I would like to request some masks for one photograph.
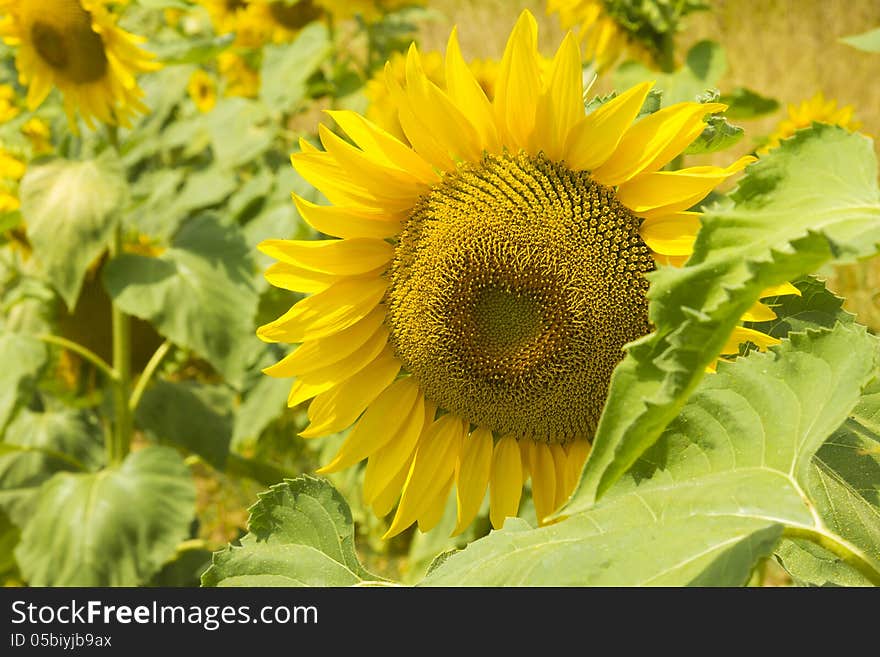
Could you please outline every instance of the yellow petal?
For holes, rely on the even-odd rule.
[[[297,380],[293,384],[289,393],[287,403],[288,407],[292,408],[303,402],[331,389],[337,383],[325,380],[315,383],[308,383],[302,380]]]
[[[371,403],[357,423],[333,460],[317,472],[322,474],[334,472],[349,467],[373,454],[394,438],[402,430],[421,393],[417,384],[412,377],[407,377],[394,382],[387,388]]]
[[[407,416],[406,420],[392,440],[369,457],[364,477],[363,492],[365,502],[372,506],[385,506],[382,502],[388,497],[387,488],[396,482],[396,497],[400,493],[422,430],[433,422],[433,418],[426,412],[426,407],[433,405],[427,404],[423,397],[418,397],[414,406]],[[378,515],[385,515],[387,512]]]
[[[299,197],[294,194],[293,199],[300,215],[306,223],[319,232],[339,238],[363,238],[384,239],[397,235],[402,227],[402,215],[398,213],[389,213],[387,210],[330,206],[319,206]]]
[[[408,50],[406,61],[406,71],[407,91],[413,109],[418,112],[424,122],[433,128],[433,137],[442,149],[457,159],[473,162],[479,161],[482,154],[481,141],[476,131],[465,114],[425,75],[417,49],[413,43]]]
[[[554,502],[554,511],[559,509],[567,500],[571,492],[566,485],[566,471],[568,460],[568,456],[564,447],[558,443],[553,443],[549,445],[553,459],[555,474],[555,482],[556,484]]]
[[[513,149],[528,148],[531,134],[535,125],[537,101],[541,86],[540,72],[537,57],[537,22],[530,12],[523,10],[509,38],[502,58],[493,105],[503,144]]]
[[[548,445],[544,443],[534,443],[532,447],[530,464],[532,487],[532,494],[539,526],[544,524],[544,518],[551,514],[555,510],[556,488],[556,470],[552,453]]]
[[[305,437],[314,437],[328,434],[343,430],[352,424],[375,398],[393,381],[400,369],[401,363],[394,357],[392,348],[387,347],[374,361],[352,376],[330,390],[319,395],[313,400],[308,409],[309,426],[299,434]]]
[[[327,382],[334,386],[349,378],[375,360],[388,344],[388,329],[383,325],[376,330],[361,347],[345,357],[312,370],[294,375],[305,383],[315,385]]]
[[[438,496],[442,495],[444,488],[448,491],[448,485],[451,480],[461,447],[461,443],[467,428],[462,420],[451,414],[443,416],[431,425],[422,435],[413,460],[392,525],[382,539],[387,539],[399,533],[411,525],[435,503]]]
[[[379,329],[385,317],[384,307],[377,307],[361,320],[350,327],[333,335],[304,343],[276,364],[263,369],[263,373],[276,378],[287,378],[307,373],[339,361],[352,354],[363,346]]]
[[[778,285],[769,287],[764,289],[761,294],[761,299],[776,296],[794,295],[801,296],[802,294],[800,290],[792,284],[788,282]]]
[[[374,156],[347,143],[323,124],[318,125],[320,139],[326,150],[346,173],[348,179],[366,190],[377,199],[409,199],[412,204],[428,187],[408,173],[385,165],[380,153]]]
[[[488,486],[491,469],[493,446],[493,438],[491,430],[479,426],[465,439],[456,470],[457,512],[457,525],[452,535],[457,535],[470,525],[478,512],[484,498]]]
[[[746,155],[727,167],[704,166],[692,167],[676,171],[664,171],[642,174],[620,185],[617,194],[618,200],[638,215],[647,218],[655,218],[685,210],[699,202],[715,187],[727,178],[740,171],[756,159]]]
[[[388,282],[380,278],[351,278],[341,280],[325,290],[300,301],[281,317],[259,328],[257,334],[263,341],[296,343],[322,338],[346,329],[366,317],[379,303],[384,295]]]
[[[384,483],[384,486],[370,503],[371,508],[378,517],[384,517],[392,510],[399,500],[403,486],[412,463],[413,452],[408,457],[403,467],[391,479]]]
[[[652,251],[666,255],[677,256],[691,256],[694,242],[700,227],[700,212],[679,212],[673,214],[665,215],[643,220],[639,230],[640,234],[645,243]]]
[[[703,116],[724,110],[727,106],[717,103],[678,103],[643,118],[628,129],[610,158],[593,172],[593,177],[600,183],[611,186],[618,185],[641,173],[656,171],[682,152],[704,129]]]
[[[394,249],[389,243],[382,240],[362,238],[335,240],[286,240],[272,239],[263,241],[258,245],[258,249],[271,257],[298,267],[339,276],[350,276],[366,273],[387,264],[394,257]]]
[[[759,331],[741,326],[736,326],[721,351],[721,355],[733,355],[739,353],[739,346],[748,342],[752,342],[763,352],[767,347],[780,344],[780,340]]]
[[[448,41],[445,63],[446,86],[449,97],[460,108],[466,108],[471,122],[479,136],[481,149],[491,152],[500,151],[500,143],[491,104],[473,73],[463,58],[458,41],[456,27],[452,31]]]
[[[402,200],[394,203],[384,198],[377,198],[362,186],[355,183],[349,179],[347,171],[337,163],[333,157],[326,153],[320,151],[295,153],[291,157],[291,164],[301,176],[324,194],[331,204],[339,206],[359,206],[378,209],[385,207],[391,207],[395,210],[403,210],[406,206]]]
[[[282,289],[306,293],[312,293],[321,292],[340,279],[337,275],[306,269],[284,262],[279,262],[269,266],[264,275],[266,279],[271,285]]]
[[[564,484],[567,491],[566,498],[571,495],[580,480],[581,474],[588,455],[591,450],[591,443],[585,439],[576,439],[567,446],[567,458],[565,472],[565,479]]]
[[[654,82],[645,82],[631,88],[622,94],[607,102],[585,117],[573,128],[566,140],[564,158],[567,166],[572,170],[592,170],[603,164],[614,152],[623,136],[639,112]]]
[[[434,499],[434,500],[424,512],[417,519],[419,530],[422,532],[427,532],[436,527],[442,519],[446,509],[449,494],[453,480],[451,476]]]
[[[356,112],[346,110],[327,112],[356,144],[362,149],[375,157],[379,154],[385,158],[384,163],[388,166],[395,167],[408,172],[422,182],[429,185],[439,182],[440,178],[428,162],[419,156],[416,152],[376,125]]]
[[[516,439],[511,436],[506,436],[497,442],[493,451],[492,468],[490,479],[490,518],[492,526],[497,529],[502,528],[507,516],[517,516],[522,490],[522,468],[520,451],[517,445]]]
[[[535,128],[531,152],[544,151],[548,158],[555,161],[563,159],[567,137],[577,123],[584,116],[583,80],[580,51],[575,37],[569,32],[558,49],[551,66],[548,85],[538,100],[536,111]]]
[[[756,302],[741,317],[742,321],[757,322],[761,322],[773,320],[777,317],[776,313],[768,306],[760,302]]]

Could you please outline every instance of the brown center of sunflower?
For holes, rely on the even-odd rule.
[[[322,13],[321,9],[313,4],[312,0],[301,0],[293,5],[282,1],[274,2],[268,6],[272,16],[279,24],[290,30],[296,30],[300,29],[309,23],[321,17]]]
[[[486,156],[480,164],[463,166],[422,198],[402,230],[389,274],[387,323],[397,355],[424,388],[426,397],[444,409],[496,432],[539,441],[560,443],[593,435],[603,406],[612,371],[623,356],[622,345],[649,332],[645,273],[655,268],[651,253],[638,234],[639,219],[616,199],[613,190],[542,156]]]
[[[108,61],[101,36],[93,30],[91,14],[82,7],[78,0],[62,0],[58,5],[55,16],[38,17],[33,20],[30,30],[30,36],[36,52],[47,64],[60,73],[68,80],[77,84],[87,84],[101,79],[107,71]]]
[[[246,9],[247,3],[243,0],[226,0],[225,6],[227,11],[234,12],[240,10]]]

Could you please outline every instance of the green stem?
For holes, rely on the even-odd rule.
[[[150,380],[158,367],[164,358],[173,346],[171,342],[166,339],[156,350],[146,365],[133,390],[129,399],[128,405],[131,412],[135,411]]]
[[[860,549],[841,538],[821,529],[805,527],[786,527],[782,535],[787,538],[802,539],[808,540],[827,550],[839,558],[845,563],[857,571],[875,586],[880,586],[880,564],[869,556],[863,553]]]
[[[129,402],[129,394],[131,383],[131,327],[130,318],[113,302],[112,313],[113,364],[118,377],[114,391],[114,405],[116,424],[112,445],[108,446],[108,454],[111,463],[121,462],[128,453],[133,430],[133,420]],[[118,256],[123,250],[123,240],[121,224],[116,229],[110,257]]]
[[[118,381],[118,373],[105,361],[97,354],[85,347],[77,343],[62,337],[50,334],[44,334],[36,337],[41,341],[57,345],[76,353],[90,362],[103,372],[113,381]]]

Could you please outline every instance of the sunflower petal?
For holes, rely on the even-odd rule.
[[[566,140],[575,125],[584,116],[583,87],[583,78],[580,51],[575,37],[570,31],[557,51],[552,63],[547,87],[538,99],[533,140],[530,151],[534,153],[543,150],[550,160],[560,160],[564,158]]]
[[[540,72],[537,57],[537,23],[531,13],[525,10],[521,14],[509,38],[503,55],[493,104],[497,125],[501,128],[503,145],[513,148],[528,148],[531,134],[535,126],[536,110],[538,97],[541,86]]]
[[[348,328],[364,318],[379,304],[385,292],[387,281],[379,278],[353,278],[341,280],[324,290],[298,302],[286,313],[279,318],[258,328],[257,334],[263,341],[296,343],[325,337]]]
[[[500,148],[498,133],[491,104],[482,88],[462,56],[457,36],[457,28],[453,28],[447,46],[445,64],[446,86],[449,97],[460,108],[467,108],[469,119],[479,135],[481,148],[490,152],[497,152]]]
[[[549,446],[544,443],[536,443],[532,446],[530,463],[532,486],[532,496],[539,525],[544,525],[544,519],[555,510],[556,488],[556,469],[552,453]]]
[[[466,429],[464,422],[450,413],[443,416],[428,427],[421,438],[403,490],[400,502],[390,528],[382,538],[386,539],[396,535],[408,527],[431,508],[444,489],[448,490]]]
[[[420,532],[427,532],[435,528],[443,518],[446,508],[450,490],[454,479],[450,477],[447,482],[441,489],[427,509],[418,517],[417,521]]]
[[[393,381],[400,369],[401,363],[394,357],[393,350],[387,346],[384,351],[371,363],[355,374],[329,390],[318,395],[311,403],[308,410],[309,426],[299,434],[305,438],[321,436],[340,431],[351,425],[387,386]]]
[[[471,523],[478,512],[486,493],[490,478],[493,448],[493,441],[492,432],[488,429],[480,427],[472,432],[469,437],[465,439],[456,470],[457,512],[457,525],[452,535],[458,535]]]
[[[683,151],[704,129],[703,116],[726,109],[726,105],[715,103],[678,103],[645,117],[630,127],[620,141],[615,151],[607,161],[593,171],[593,177],[600,183],[611,186],[620,184],[641,173],[649,173],[658,170]]]
[[[750,342],[754,343],[763,352],[767,347],[776,345],[781,343],[781,340],[756,330],[740,326],[736,326],[721,351],[721,355],[731,355],[738,354],[740,345]]]
[[[779,285],[767,287],[763,290],[760,298],[765,298],[775,296],[795,295],[799,296],[803,295],[799,289],[789,282],[786,282]]]
[[[744,156],[726,168],[711,166],[692,167],[676,171],[664,171],[642,174],[620,185],[617,192],[618,200],[638,215],[647,218],[655,218],[685,210],[699,202],[715,187],[727,178],[740,171],[756,159],[751,156]]]
[[[506,517],[517,515],[522,491],[522,467],[520,451],[517,445],[516,439],[511,436],[505,436],[495,445],[492,461],[492,470],[490,478],[490,518],[492,526],[496,529],[503,527]]]
[[[654,82],[644,82],[632,88],[601,106],[581,120],[571,131],[566,141],[563,157],[568,167],[573,170],[593,170],[605,163],[614,152],[623,136],[638,114]]]
[[[691,256],[695,239],[700,227],[700,212],[679,212],[677,213],[645,219],[640,226],[639,233],[646,245],[654,252],[672,256]]]
[[[260,251],[280,261],[302,268],[337,276],[352,276],[366,273],[387,264],[394,257],[394,249],[389,243],[382,240],[362,238],[336,240],[290,240],[270,239],[262,242],[257,246]]]
[[[395,437],[403,427],[418,398],[421,393],[417,383],[410,377],[400,379],[384,390],[366,410],[353,429],[332,461],[317,471],[321,474],[334,472],[351,466],[373,454]]]
[[[381,210],[371,210],[360,207],[319,206],[293,194],[293,200],[302,219],[316,231],[339,238],[361,238],[384,239],[397,235],[402,227],[402,215]]]
[[[760,302],[755,302],[741,317],[742,321],[757,322],[761,322],[773,320],[777,317],[776,313],[768,306]]]

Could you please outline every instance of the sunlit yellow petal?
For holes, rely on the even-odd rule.
[[[374,309],[382,299],[388,282],[379,278],[352,278],[342,280],[323,291],[313,295],[297,303],[286,313],[279,318],[258,328],[257,335],[266,342],[276,342],[281,341],[293,343],[322,338],[350,327],[362,319]]]
[[[573,170],[592,170],[603,164],[614,152],[624,134],[638,114],[654,82],[644,82],[632,88],[604,104],[580,121],[571,131],[566,140],[564,158],[567,166]]]
[[[761,298],[776,296],[794,295],[801,296],[801,291],[791,283],[787,282],[779,285],[769,287],[764,289],[761,294]]]
[[[527,11],[523,10],[509,38],[503,55],[493,103],[497,124],[501,131],[501,137],[504,144],[511,148],[528,148],[531,134],[535,125],[537,102],[541,87],[540,71],[537,56],[537,24],[535,18]]]
[[[768,347],[780,344],[781,340],[756,330],[744,327],[738,326],[733,331],[721,351],[721,355],[732,355],[738,353],[740,345],[748,342],[752,342],[762,351]]]
[[[551,514],[555,509],[556,489],[556,469],[552,453],[549,446],[544,443],[534,443],[531,452],[531,475],[533,500],[539,525],[544,525],[544,518]]]
[[[673,256],[689,256],[692,252],[693,245],[700,227],[699,212],[679,212],[669,215],[664,215],[647,219],[641,223],[639,232],[646,245],[655,252]]]
[[[406,481],[398,508],[390,528],[383,537],[387,539],[401,532],[417,520],[420,515],[427,512],[438,496],[442,495],[444,489],[448,490],[466,429],[465,424],[453,415],[447,413],[425,430],[419,442],[415,457]]]
[[[516,439],[511,436],[505,436],[496,443],[493,454],[490,482],[490,518],[493,528],[500,529],[503,525],[506,517],[517,515],[522,491],[522,473],[521,456]]]
[[[500,144],[492,107],[483,89],[462,56],[457,37],[457,28],[453,28],[446,50],[445,68],[447,92],[455,104],[461,108],[467,108],[468,116],[479,136],[481,148],[495,153],[500,149]]]
[[[454,479],[450,476],[446,483],[437,494],[426,510],[422,512],[417,519],[418,527],[421,532],[426,532],[430,531],[436,527],[442,519],[446,509],[450,490]]]
[[[403,427],[418,398],[421,394],[418,385],[412,377],[406,377],[395,382],[383,391],[366,410],[349,435],[333,460],[317,471],[323,474],[337,471],[349,467],[373,454],[394,438]]]
[[[308,409],[309,426],[299,434],[305,438],[338,432],[351,425],[377,396],[393,381],[400,369],[402,363],[394,357],[393,351],[389,346],[374,361],[352,376],[330,390],[315,397]]]
[[[460,534],[473,520],[479,510],[488,486],[491,470],[493,447],[493,439],[491,431],[483,427],[478,427],[465,439],[456,470],[457,512],[457,523],[453,535]]]
[[[382,239],[395,236],[403,226],[400,214],[379,210],[373,210],[357,207],[319,206],[293,194],[293,199],[302,219],[318,232],[341,238],[375,238]]]
[[[776,314],[771,308],[764,304],[759,302],[757,302],[751,306],[749,310],[744,313],[741,318],[743,321],[756,322],[761,322],[773,320],[778,316]]]
[[[659,169],[684,150],[704,129],[703,116],[726,109],[726,105],[715,103],[678,103],[643,118],[630,127],[620,141],[615,151],[606,162],[593,171],[594,178],[604,185],[618,185],[641,173],[650,173]]]
[[[295,266],[338,276],[349,276],[366,273],[388,263],[394,255],[394,249],[389,243],[382,240],[362,238],[355,239],[302,241],[298,240],[265,240],[258,245],[259,250],[272,257]]]
[[[549,84],[538,100],[536,111],[535,130],[530,148],[531,152],[543,151],[552,160],[563,160],[566,152],[565,145],[569,134],[584,114],[583,85],[580,51],[576,40],[572,33],[568,33],[558,50],[552,63],[549,76]]]

